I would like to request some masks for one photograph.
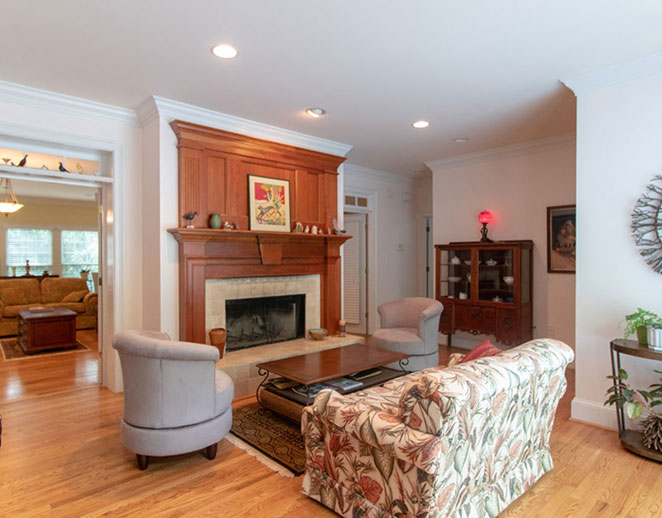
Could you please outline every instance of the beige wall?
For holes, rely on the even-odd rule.
[[[19,198],[20,203],[24,203],[24,207],[17,212],[0,220],[0,275],[9,275],[6,268],[6,255],[5,230],[14,226],[23,227],[44,228],[66,230],[98,229],[98,218],[96,206],[87,202],[79,203],[73,202],[56,202],[25,198]],[[60,268],[56,266],[50,273],[61,274]],[[41,271],[33,270],[33,274],[41,273]]]
[[[546,206],[575,204],[575,136],[567,136],[533,143],[509,147],[427,164],[433,171],[434,243],[440,244],[456,241],[477,241],[480,237],[480,225],[477,218],[480,211],[489,210],[495,218],[489,226],[489,236],[495,240],[509,240],[530,239],[534,241],[533,265],[534,271],[534,337],[553,337],[575,346],[575,274],[548,274],[546,260]],[[475,337],[462,332],[453,337],[453,343],[460,346],[473,346],[486,338],[481,336]]]

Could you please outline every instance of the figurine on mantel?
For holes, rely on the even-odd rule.
[[[319,235],[323,235],[323,231],[320,227],[320,229],[318,229],[318,233]]]
[[[316,234],[318,233],[317,230],[318,230],[316,225],[313,225],[311,231],[312,234]]]
[[[310,233],[310,227],[307,225],[305,228],[304,233]]]
[[[304,228],[301,222],[296,222],[293,232],[298,233],[302,233],[304,230]]]
[[[225,221],[223,226],[224,230],[233,230],[233,226],[229,221]]]
[[[195,211],[184,215],[183,217],[188,223],[185,228],[194,228],[193,222],[194,218],[199,214],[197,213],[199,212]]]

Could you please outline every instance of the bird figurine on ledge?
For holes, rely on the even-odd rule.
[[[62,162],[59,162],[59,171],[64,172],[70,172],[64,167]]]
[[[19,167],[21,167],[25,166],[27,160],[28,154],[25,154],[25,155],[22,159],[18,164]]]
[[[193,221],[193,220],[198,214],[197,210],[196,212],[189,213],[184,215],[183,218],[188,221],[188,223],[185,228],[194,228]]]

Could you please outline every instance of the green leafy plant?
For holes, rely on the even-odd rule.
[[[651,414],[657,415],[653,408],[662,404],[662,377],[659,383],[651,384],[648,391],[633,389],[628,382],[628,374],[624,369],[620,369],[618,376],[607,376],[607,378],[615,381],[614,386],[610,387],[607,392],[609,398],[604,403],[604,405],[617,405],[618,409],[623,408],[630,419],[637,419],[643,414],[644,410]],[[662,371],[656,371],[654,373],[662,374]]]
[[[625,317],[624,321],[625,325],[624,333],[626,338],[635,334],[638,327],[650,325],[658,327],[662,327],[662,319],[656,314],[652,312],[644,310],[641,308],[637,308],[637,311]]]

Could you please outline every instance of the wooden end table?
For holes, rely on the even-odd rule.
[[[17,342],[26,354],[31,354],[50,349],[69,349],[77,347],[76,334],[76,312],[65,308],[54,308],[50,311],[33,312],[29,310],[21,310],[18,315],[18,331]]]
[[[646,346],[641,345],[636,341],[620,339],[615,339],[610,343],[612,370],[612,374],[615,378],[621,369],[620,354],[624,354],[654,360],[662,361],[662,352],[653,350]],[[658,462],[662,462],[662,453],[653,450],[644,446],[641,432],[626,429],[624,409],[616,406],[619,438],[624,448],[638,455],[654,460]],[[617,382],[614,378],[614,386],[617,386]]]
[[[359,343],[342,347],[257,364],[258,374],[264,377],[256,392],[257,401],[264,407],[300,422],[303,407],[311,403],[314,398],[294,397],[292,391],[274,391],[265,386],[270,374],[275,374],[304,385],[310,385],[378,367],[382,367],[382,374],[362,381],[363,385],[345,393],[361,390],[383,383],[407,373],[406,371],[396,371],[382,366],[398,361],[401,368],[408,363],[409,355]]]

